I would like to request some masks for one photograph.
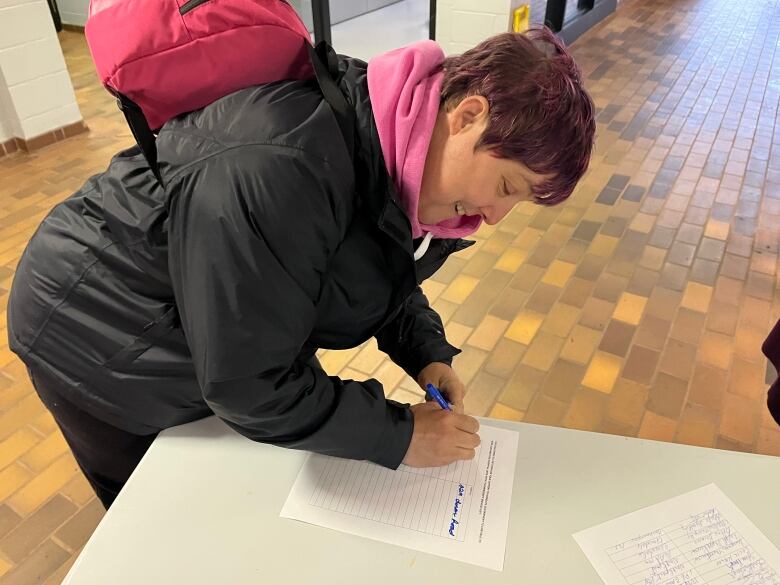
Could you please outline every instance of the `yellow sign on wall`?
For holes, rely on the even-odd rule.
[[[519,33],[526,31],[530,28],[530,5],[526,4],[520,6],[513,11],[512,28],[514,32]]]

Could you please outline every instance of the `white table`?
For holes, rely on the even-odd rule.
[[[520,440],[504,572],[494,571],[286,519],[277,516],[306,454],[250,442],[213,418],[168,430],[161,433],[96,531],[65,580],[64,585],[257,585],[263,583],[348,585],[354,583],[401,585],[441,583],[475,584],[598,585],[601,581],[570,535],[577,531],[714,481],[775,544],[780,544],[780,458],[722,451],[497,420],[490,423],[519,431]]]

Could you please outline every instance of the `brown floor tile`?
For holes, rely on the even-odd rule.
[[[542,326],[542,330],[553,335],[563,338],[567,337],[578,320],[580,316],[581,311],[576,307],[560,302],[555,305],[550,311]]]
[[[703,332],[706,316],[703,314],[684,307],[679,309],[670,333],[670,337],[679,341],[694,345],[698,344]]]
[[[528,346],[531,344],[542,324],[544,320],[544,315],[534,311],[524,310],[516,317],[510,325],[505,333],[505,337],[518,343]]]
[[[562,420],[563,427],[589,431],[595,431],[599,429],[605,410],[608,397],[600,392],[582,388],[576,393],[566,414]]]
[[[612,315],[615,305],[609,302],[591,297],[586,303],[583,308],[580,320],[580,324],[586,327],[598,330],[604,330]]]
[[[645,315],[638,329],[635,340],[636,344],[651,349],[659,351],[663,348],[671,327],[671,322],[661,319],[652,315]]]
[[[656,366],[660,357],[660,352],[636,345],[634,345],[631,350],[627,359],[622,375],[625,378],[643,384],[649,384],[655,372]]]
[[[678,241],[673,244],[669,250],[667,260],[672,263],[688,267],[692,265],[695,254],[696,247],[693,245]]]
[[[498,397],[501,393],[506,383],[506,380],[484,372],[479,372],[468,387],[468,391],[464,400],[465,412],[472,416],[485,416],[490,412]]]
[[[699,248],[698,257],[704,259],[717,262],[721,261],[723,257],[725,249],[725,243],[721,241],[708,238],[704,238]]]
[[[595,282],[573,277],[564,291],[560,299],[560,302],[580,308],[582,308],[589,297],[590,297],[595,286]]]
[[[687,404],[684,410],[677,429],[676,442],[705,447],[712,447],[714,444],[718,426],[718,411],[705,408],[701,406]]]
[[[776,456],[780,456],[780,428],[760,428],[757,448],[757,452],[762,454]]]
[[[642,256],[639,262],[641,266],[654,271],[659,271],[663,268],[666,257],[667,251],[666,249],[652,246],[645,246]]]
[[[657,286],[654,290],[649,299],[646,309],[647,314],[666,320],[671,321],[675,316],[678,307],[682,299],[682,293],[659,286]]]
[[[766,386],[764,382],[764,372],[765,368],[763,363],[758,363],[750,362],[736,356],[732,362],[728,388],[728,392],[746,397],[755,402],[762,402],[766,393]]]
[[[600,350],[622,357],[626,356],[636,328],[635,326],[616,320],[612,320],[606,329],[599,346]]]
[[[21,516],[15,512],[5,504],[0,504],[0,538],[2,538],[16,527],[22,520]]]
[[[749,453],[753,452],[753,448],[752,445],[744,444],[719,435],[716,438],[716,442],[715,447],[719,449]]]
[[[671,376],[665,373],[659,373],[650,389],[647,405],[647,408],[657,414],[670,418],[675,419],[679,418],[686,398],[688,382]]]
[[[514,374],[505,387],[503,392],[499,398],[499,402],[520,411],[527,411],[534,397],[541,389],[546,373],[521,364],[517,368]]]
[[[750,270],[745,288],[746,295],[762,299],[771,300],[774,298],[775,282],[774,276]]]
[[[524,422],[553,426],[560,426],[563,418],[569,406],[554,399],[540,394],[534,400],[524,418]]]
[[[769,325],[774,325],[774,321],[770,324],[769,318],[771,313],[771,304],[767,301],[747,296],[743,299],[740,309],[740,328],[745,327],[756,327],[763,330],[768,330]]]
[[[500,340],[493,351],[489,355],[484,367],[486,372],[505,379],[509,378],[527,350],[527,346],[518,343],[509,339],[504,338]]]
[[[758,426],[758,405],[743,396],[726,392],[720,422],[719,434],[728,439],[747,445],[752,445],[756,438]]]
[[[575,272],[575,276],[588,281],[596,281],[606,265],[607,260],[606,258],[586,253]]]
[[[550,311],[560,295],[562,291],[560,288],[540,282],[526,304],[526,308],[539,313],[545,314]]]
[[[728,370],[731,364],[733,353],[733,341],[730,337],[717,333],[705,331],[700,342],[698,358],[701,362],[721,369]]]
[[[584,366],[563,360],[558,360],[552,368],[542,386],[542,392],[546,395],[551,397],[563,403],[569,403],[577,390],[582,379],[584,371]]]
[[[511,287],[528,293],[532,292],[543,275],[545,271],[543,268],[527,264],[523,264],[516,272],[510,283]]]
[[[628,284],[628,278],[606,273],[599,278],[594,289],[593,297],[611,302],[617,302],[623,292],[625,291]]]
[[[688,276],[688,269],[685,267],[666,262],[661,272],[660,285],[666,288],[681,292],[685,287]]]
[[[706,324],[707,329],[713,331],[727,335],[733,336],[736,331],[739,314],[738,307],[716,300],[711,304]]]
[[[564,338],[553,335],[543,331],[538,333],[534,340],[525,353],[522,359],[522,364],[544,371],[548,371],[552,366],[565,342]]]
[[[638,429],[641,423],[642,417],[644,413],[648,395],[647,387],[641,385],[623,378],[619,378],[613,389],[608,401],[606,414],[609,419],[626,426],[626,427]]]
[[[529,293],[515,289],[509,288],[504,290],[499,298],[489,309],[489,314],[506,321],[512,321],[521,311],[529,297]]]
[[[676,432],[678,421],[670,418],[658,415],[648,409],[644,415],[640,428],[638,436],[640,438],[668,442],[672,442]]]
[[[739,305],[743,294],[743,287],[744,285],[742,281],[723,276],[719,276],[716,281],[714,296],[715,299],[724,303],[735,305]]]
[[[38,548],[22,563],[3,577],[3,585],[40,585],[70,557],[69,553],[51,540],[47,540]]]
[[[720,269],[720,274],[729,277],[739,280],[745,280],[748,270],[749,263],[746,258],[744,258],[727,253],[725,256]]]
[[[18,564],[25,558],[54,531],[78,510],[77,506],[62,496],[57,494],[36,512],[27,518],[0,542],[0,549],[9,559]]]
[[[660,279],[660,273],[640,267],[637,267],[632,276],[627,288],[627,292],[644,297],[649,297]]]
[[[663,372],[679,379],[686,381],[691,378],[697,350],[696,346],[671,339],[668,342],[659,362],[658,371]]]
[[[755,362],[761,362],[764,358],[761,352],[761,346],[767,335],[764,330],[750,325],[741,325],[736,331],[734,351],[735,349],[735,355],[745,360]]]

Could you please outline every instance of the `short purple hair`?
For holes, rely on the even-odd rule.
[[[556,204],[568,198],[588,167],[593,146],[595,132],[594,103],[582,85],[580,70],[560,39],[545,26],[522,33],[503,33],[488,39],[463,54],[449,57],[445,60],[442,100],[446,108],[453,107],[466,97],[478,94],[486,98],[490,108],[488,125],[476,147],[490,149],[497,156],[521,162],[535,173],[552,176],[535,189],[536,202],[548,205]]]

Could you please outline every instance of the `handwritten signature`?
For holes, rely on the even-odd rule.
[[[465,491],[465,487],[463,484],[459,484],[458,489],[458,495],[454,502],[452,517],[450,524],[449,531],[450,536],[456,536],[455,532],[456,528],[459,524],[458,518],[460,510],[462,503],[460,497],[464,495]]]

